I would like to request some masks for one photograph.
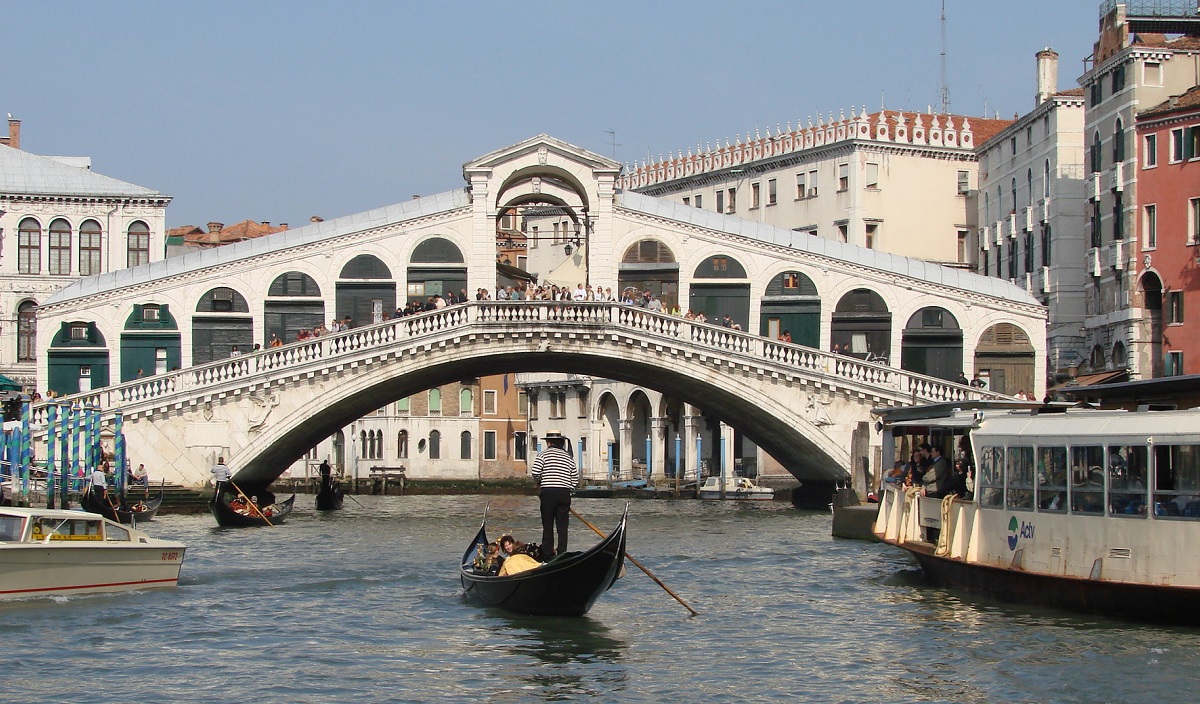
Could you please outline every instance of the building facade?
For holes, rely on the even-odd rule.
[[[157,191],[91,172],[90,158],[36,156],[20,149],[20,121],[9,120],[9,136],[0,142],[0,372],[20,383],[30,392],[47,390],[45,377],[38,377],[39,357],[37,307],[57,291],[81,278],[163,260],[165,251],[165,210],[172,198]],[[63,334],[76,336],[64,340],[77,362],[72,369],[74,384],[80,388],[106,385],[118,376],[105,359],[99,359],[91,352],[105,343],[92,326]],[[130,362],[134,369],[179,366],[179,355],[162,354],[154,341],[156,321],[129,332]]]
[[[1085,254],[1085,344],[1089,350],[1087,362],[1091,372],[1127,368],[1132,379],[1150,378],[1162,372],[1162,359],[1155,347],[1155,309],[1160,277],[1146,275],[1148,270],[1138,252],[1139,145],[1134,125],[1139,111],[1158,105],[1196,85],[1200,45],[1200,24],[1193,8],[1183,12],[1180,4],[1156,0],[1141,0],[1128,2],[1105,2],[1101,7],[1100,30],[1089,68],[1079,79],[1086,102],[1085,138],[1088,149],[1085,176],[1088,216],[1088,248]]]
[[[706,147],[627,170],[621,181],[622,187],[688,205],[884,252],[965,268],[973,265],[978,169],[975,147],[1009,125],[1011,121],[950,115],[884,111],[870,114],[852,109],[849,117],[818,119],[817,125],[753,135],[715,148]]]
[[[1137,117],[1138,170],[1137,237],[1141,263],[1144,270],[1141,287],[1150,321],[1150,356],[1155,365],[1156,377],[1200,374],[1200,323],[1196,319],[1196,310],[1200,303],[1200,87],[1193,87],[1184,93],[1143,111]]]
[[[1048,306],[1048,353],[1046,374],[1049,386],[1075,377],[1088,352],[1082,329],[1085,316],[1084,295],[1085,214],[1083,129],[1085,119],[1082,89],[1057,91],[1058,54],[1047,48],[1037,53],[1037,93],[1035,108],[977,148],[979,162],[978,235],[978,273],[1013,281]],[[991,381],[992,369],[980,372]]]

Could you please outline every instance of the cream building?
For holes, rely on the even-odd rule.
[[[791,126],[718,146],[697,148],[654,163],[627,169],[620,182],[624,188],[692,206],[863,247],[952,266],[970,266],[975,252],[977,161],[975,148],[1009,125],[1011,121],[948,115],[885,111],[867,114],[865,109],[793,130]]]
[[[163,260],[164,256],[165,211],[172,198],[157,191],[92,172],[90,157],[44,157],[20,150],[20,121],[9,119],[8,137],[0,140],[0,372],[21,384],[29,391],[45,391],[45,378],[38,378],[37,307],[57,291],[80,278]],[[76,366],[80,384],[102,386],[117,378],[105,363]],[[157,360],[152,344],[131,352],[130,364],[151,368],[156,364],[178,366],[179,358]],[[94,336],[94,327],[81,332]]]

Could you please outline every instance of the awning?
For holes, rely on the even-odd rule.
[[[513,281],[522,281],[537,282],[537,276],[515,266],[499,262],[496,264],[497,272],[500,276]]]
[[[560,265],[543,277],[543,283],[573,289],[586,280],[586,245],[580,247]]]
[[[4,375],[0,375],[0,392],[7,391],[12,391],[19,392],[23,390],[21,385]]]
[[[1109,371],[1078,376],[1061,384],[1055,386],[1050,389],[1051,392],[1065,390],[1069,388],[1122,382],[1127,379],[1127,370],[1121,369],[1122,370]]]

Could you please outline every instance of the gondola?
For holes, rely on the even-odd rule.
[[[117,507],[109,501],[111,492],[106,493],[104,498],[100,498],[93,493],[90,486],[86,486],[80,497],[81,508],[85,511],[98,514],[110,520],[118,523],[122,522],[117,513]]]
[[[343,508],[344,495],[339,483],[335,478],[328,481],[320,481],[320,487],[316,495],[315,504],[316,510],[321,511],[339,510]]]
[[[476,571],[472,563],[481,545],[485,551],[489,541],[486,535],[486,518],[464,554],[460,569],[460,579],[467,599],[521,614],[562,616],[581,616],[587,613],[598,597],[611,587],[618,578],[625,554],[628,505],[618,526],[595,546],[584,552],[568,552],[535,569],[509,576],[492,576]]]
[[[211,512],[221,527],[248,527],[274,525],[282,523],[288,514],[292,511],[296,497],[294,493],[287,499],[281,502],[275,502],[273,494],[264,490],[259,490],[254,494],[263,500],[261,508],[262,514],[254,510],[251,515],[240,513],[230,506],[230,501],[236,498],[240,498],[238,492],[222,490],[214,493],[208,504]]]
[[[157,498],[138,501],[131,501],[127,493],[125,501],[114,510],[120,522],[128,525],[153,520],[163,502],[164,490],[161,485]]]

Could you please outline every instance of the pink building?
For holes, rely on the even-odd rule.
[[[1200,85],[1142,112],[1137,117],[1139,155],[1138,194],[1138,236],[1139,255],[1143,268],[1141,287],[1146,293],[1145,304],[1151,315],[1150,334],[1154,360],[1154,376],[1170,376],[1200,373]]]

